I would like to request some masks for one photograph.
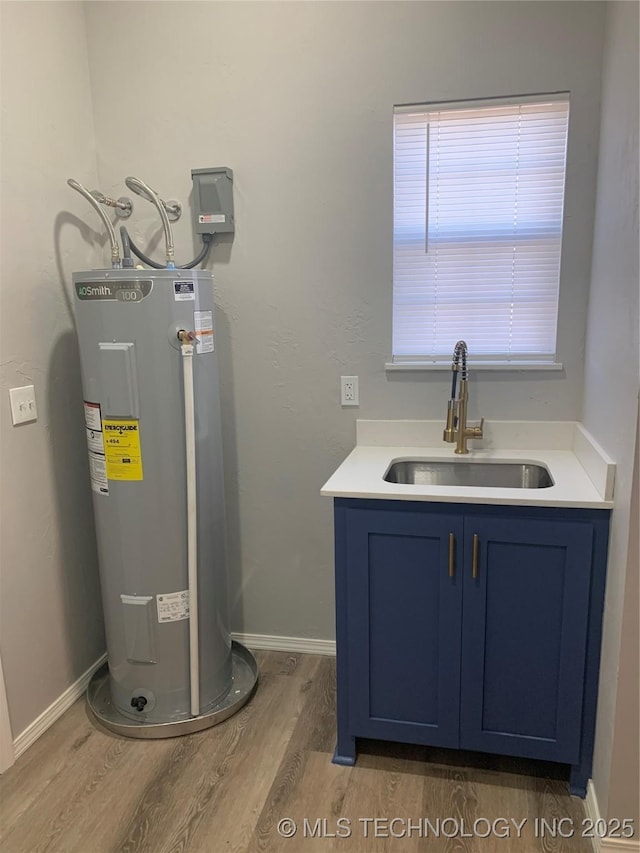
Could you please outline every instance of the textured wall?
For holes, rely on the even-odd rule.
[[[597,147],[603,7],[598,3],[341,3],[93,2],[86,5],[100,179],[107,191],[121,192],[126,174],[139,175],[163,194],[188,200],[191,169],[222,164],[234,168],[237,234],[214,251],[214,268],[219,317],[230,540],[234,586],[233,628],[251,633],[333,638],[332,524],[330,500],[319,498],[319,488],[354,444],[354,417],[443,417],[449,381],[444,373],[384,374],[391,347],[392,107],[394,103],[564,90],[572,91],[571,134],[562,279],[559,356],[566,366],[565,374],[485,373],[473,378],[471,412],[491,418],[572,419],[580,414]],[[134,232],[159,247],[157,219],[149,205],[139,202],[134,213]],[[360,410],[339,407],[339,375],[360,375]],[[176,227],[177,254],[183,258],[193,253],[192,226],[187,216]]]
[[[2,233],[0,291],[2,328],[0,389],[1,473],[0,645],[14,738],[94,662],[104,649],[93,523],[82,415],[78,356],[69,292],[70,272],[101,256],[95,234],[83,223],[97,224],[82,199],[65,186],[68,176],[96,185],[96,161],[87,61],[83,5],[76,3],[3,3],[1,6],[2,136]],[[38,422],[11,427],[8,388],[34,383],[39,415]]]
[[[606,814],[615,716],[621,629],[627,560],[634,451],[638,405],[639,371],[638,310],[638,156],[638,3],[617,2],[608,4],[602,91],[602,113],[591,287],[588,320],[583,423],[617,463],[615,505],[612,520],[601,667],[598,718],[594,764],[594,782],[602,815]]]

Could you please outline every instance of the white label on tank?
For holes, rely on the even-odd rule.
[[[196,350],[197,354],[213,352],[214,348],[213,315],[213,311],[194,311],[194,329],[198,342],[196,346]]]
[[[104,455],[104,447],[103,434],[101,430],[90,429],[88,427],[86,430],[87,443],[89,451]]]
[[[198,218],[199,224],[222,223],[226,222],[226,214],[201,214]]]
[[[158,622],[163,623],[184,620],[189,618],[189,589],[183,591],[156,595]]]
[[[195,285],[193,280],[187,281],[174,281],[174,301],[195,301]]]
[[[100,404],[87,401],[84,401],[84,406],[85,424],[87,429],[96,430],[100,431],[102,429]]]
[[[109,490],[106,469],[106,463],[104,454],[89,451],[89,462],[91,486],[93,491],[100,494],[109,495]]]

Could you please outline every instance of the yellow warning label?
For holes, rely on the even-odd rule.
[[[108,480],[123,481],[138,481],[143,479],[143,474],[140,441],[139,421],[132,419],[102,419],[107,475]]]

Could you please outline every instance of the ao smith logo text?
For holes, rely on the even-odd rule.
[[[75,282],[75,289],[77,298],[82,301],[117,301],[129,304],[139,303],[151,293],[154,283],[150,280],[133,280],[129,281],[119,280],[115,280],[107,282]]]
[[[82,298],[95,298],[99,297],[114,298],[110,287],[104,284],[92,286],[91,285],[79,284],[76,288],[78,296]]]

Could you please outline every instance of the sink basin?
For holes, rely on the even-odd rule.
[[[419,485],[468,486],[479,487],[537,489],[553,486],[553,480],[546,467],[532,463],[502,463],[474,461],[475,462],[441,461],[403,460],[392,464],[385,475],[384,480],[391,483]]]

